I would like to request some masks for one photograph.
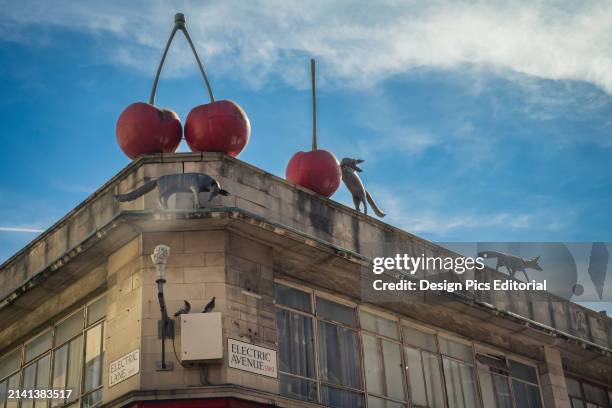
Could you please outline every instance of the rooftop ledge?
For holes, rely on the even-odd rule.
[[[290,234],[312,245],[331,250],[337,255],[353,262],[365,264],[371,257],[400,252],[438,256],[458,256],[448,250],[414,235],[356,211],[335,201],[321,196],[237,159],[218,153],[180,153],[145,156],[131,163],[60,220],[0,266],[0,309],[42,279],[52,270],[56,270],[84,250],[83,244],[102,237],[105,230],[124,217],[146,217],[161,221],[168,218],[199,218],[222,214],[229,217],[242,217],[243,222],[258,223],[276,233]],[[550,294],[534,292],[512,296],[497,292],[493,299],[484,300],[468,294],[465,303],[471,308],[488,310],[562,336],[568,340],[580,342],[584,348],[594,348],[605,354],[610,354],[612,346],[612,320],[604,315]],[[131,191],[148,179],[163,175],[183,172],[204,172],[216,178],[224,188],[233,194],[228,197],[218,197],[210,208],[192,210],[191,197],[178,196],[168,203],[177,210],[159,210],[155,192],[149,193],[130,203],[120,203],[114,198],[115,194]],[[506,279],[508,276],[489,269],[487,275]],[[531,305],[542,302],[549,307],[539,307],[536,313]],[[467,294],[455,294],[456,299]]]

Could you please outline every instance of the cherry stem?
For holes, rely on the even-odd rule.
[[[317,137],[316,114],[316,80],[315,65],[315,61],[312,57],[310,63],[311,73],[311,77],[312,99],[312,116],[313,120],[312,129],[312,150],[317,150]]]
[[[184,14],[178,12],[175,16],[175,24],[164,49],[160,63],[157,70],[150,96],[149,101],[150,104],[154,105],[157,87],[162,69],[170,46],[177,31],[181,30],[185,36],[194,55],[200,71],[204,80],[211,103],[215,101],[210,84],[209,82],[203,66],[186,27],[186,22]]]

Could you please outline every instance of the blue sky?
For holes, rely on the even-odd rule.
[[[282,177],[291,154],[310,147],[309,57],[318,58],[318,98],[319,146],[333,151],[339,157],[365,158],[363,180],[388,216],[385,221],[434,241],[612,241],[612,96],[612,5],[599,2],[489,2],[485,4],[456,1],[383,3],[374,9],[366,2],[342,3],[316,2],[309,5],[274,1],[250,2],[124,2],[11,2],[0,0],[4,15],[0,24],[0,134],[4,147],[0,153],[0,261],[7,258],[37,235],[33,231],[48,227],[130,162],[115,144],[114,125],[119,114],[129,103],[147,100],[153,75],[176,12],[182,11],[209,74],[216,97],[236,100],[246,111],[252,123],[251,141],[239,158]],[[183,37],[177,36],[158,89],[158,105],[174,109],[183,120],[192,107],[207,102],[206,93]],[[346,204],[352,203],[343,186],[333,198]]]

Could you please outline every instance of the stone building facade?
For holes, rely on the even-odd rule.
[[[296,407],[334,406],[347,407],[534,407],[612,407],[612,321],[606,316],[547,293],[424,293],[420,295],[390,295],[383,299],[366,293],[373,277],[366,269],[372,257],[396,251],[414,254],[447,254],[441,247],[317,195],[224,154],[189,154],[146,156],[128,166],[56,224],[0,266],[0,407],[261,407],[265,406]],[[155,266],[149,257],[159,243],[171,247],[165,270],[164,298],[171,315],[189,301],[193,312],[199,312],[214,298],[214,313],[220,313],[223,358],[189,365],[181,361],[181,317],[174,318],[174,337],[165,340],[165,355],[171,369],[160,370],[160,317]],[[218,179],[231,196],[215,198],[206,208],[194,209],[190,194],[179,194],[170,200],[170,209],[159,209],[155,190],[130,203],[119,203],[114,195],[132,190],[159,175],[202,171]],[[67,390],[48,399],[10,398],[15,390]],[[263,363],[271,372],[250,363],[255,349],[276,358]],[[478,279],[494,279],[496,272],[487,269]]]

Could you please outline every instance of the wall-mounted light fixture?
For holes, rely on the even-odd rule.
[[[168,371],[173,369],[172,362],[166,362],[165,355],[165,341],[166,337],[173,338],[174,334],[174,321],[170,319],[168,315],[164,297],[164,285],[166,282],[164,274],[167,260],[171,249],[166,245],[157,245],[155,248],[151,258],[156,268],[158,276],[156,280],[158,292],[158,297],[161,314],[161,319],[159,325],[159,329],[161,341],[161,362],[157,362],[157,371]]]

